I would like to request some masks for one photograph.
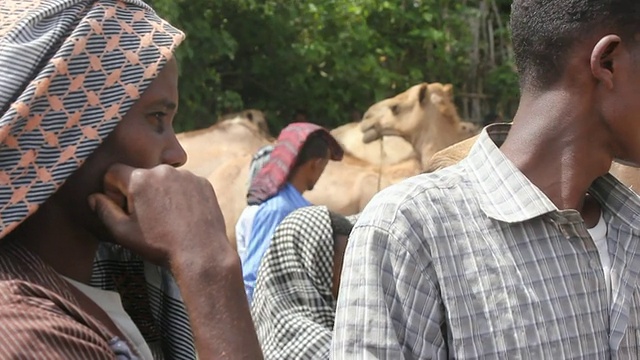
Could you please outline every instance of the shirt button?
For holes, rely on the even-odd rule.
[[[599,269],[601,266],[598,260],[599,259],[593,258],[589,261],[589,263],[592,269]]]

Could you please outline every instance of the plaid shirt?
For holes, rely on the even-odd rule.
[[[640,267],[640,198],[610,175],[596,179],[589,191],[601,205],[607,225],[607,240],[611,260],[612,300],[608,302],[605,280],[597,249],[579,213],[573,210],[561,211],[508,160],[497,147],[505,140],[510,125],[493,125],[483,132],[466,159],[456,165],[434,173],[420,175],[383,191],[365,209],[352,233],[346,254],[336,318],[332,356],[336,359],[368,358],[393,359],[636,359],[640,349],[640,296],[638,278]]]

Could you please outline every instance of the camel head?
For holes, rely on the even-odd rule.
[[[248,120],[248,122],[255,126],[255,127],[259,132],[268,137],[271,137],[265,114],[262,111],[254,109],[247,109],[242,111],[234,113],[224,115],[218,119],[218,123],[225,121],[229,121],[239,123],[241,122],[246,124]]]
[[[424,83],[414,86],[394,97],[383,100],[371,106],[365,114],[361,123],[361,129],[363,133],[363,140],[366,144],[385,136],[400,136],[404,138],[415,146],[419,138],[430,137],[443,139],[446,146],[474,135],[478,132],[477,126],[471,123],[461,121],[453,101],[453,86],[449,84],[434,83],[430,84]]]

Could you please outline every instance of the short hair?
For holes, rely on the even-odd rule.
[[[346,218],[346,217],[332,211],[329,211],[329,217],[331,222],[331,226],[333,233],[334,238],[339,235],[349,236],[353,228],[353,223]]]
[[[604,30],[616,32],[624,40],[632,40],[639,26],[640,16],[640,0],[514,0],[512,4],[510,24],[516,65],[520,79],[521,88],[540,90],[552,86],[561,77],[566,65],[567,55],[573,46],[595,32]]]
[[[322,132],[318,131],[309,135],[297,156],[296,161],[293,167],[293,171],[309,161],[315,159],[327,159],[330,155],[330,150],[329,143],[326,137]]]

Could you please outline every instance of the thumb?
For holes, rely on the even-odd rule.
[[[121,238],[126,236],[126,229],[131,220],[128,214],[112,200],[106,195],[99,193],[95,193],[88,197],[89,206],[103,223],[116,238]]]

